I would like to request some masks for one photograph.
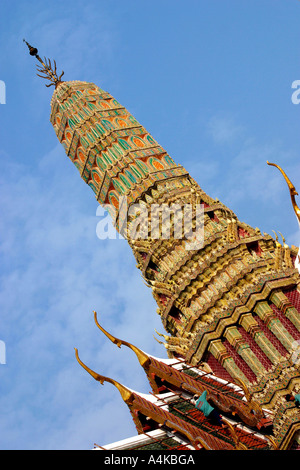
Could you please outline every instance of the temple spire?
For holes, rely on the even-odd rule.
[[[22,40],[27,44],[30,56],[35,56],[42,65],[37,67],[38,72],[42,73],[44,75],[36,74],[40,77],[50,81],[52,83],[46,84],[47,88],[53,85],[57,87],[59,83],[62,83],[61,77],[64,75],[64,70],[58,77],[57,73],[57,69],[55,60],[52,60],[54,64],[52,68],[51,60],[44,57],[44,62],[38,54],[38,49],[32,46],[24,39]]]

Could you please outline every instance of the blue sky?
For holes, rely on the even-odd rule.
[[[6,344],[6,364],[0,364],[0,449],[87,449],[135,434],[135,430],[126,406],[112,384],[99,385],[75,362],[74,347],[78,348],[81,359],[99,373],[109,376],[138,391],[149,392],[148,382],[133,353],[112,345],[95,326],[92,311],[97,310],[102,326],[116,336],[133,343],[157,357],[166,357],[166,351],[153,338],[154,330],[163,331],[150,290],[144,284],[125,240],[99,240],[96,235],[97,203],[91,190],[84,184],[59,143],[49,120],[51,92],[35,74],[35,60],[29,56],[23,37],[38,48],[40,55],[56,59],[58,68],[65,71],[64,79],[92,81],[115,96],[146,128],[177,162],[182,164],[210,196],[217,197],[234,211],[241,220],[270,234],[281,230],[289,244],[299,245],[299,231],[286,186],[278,170],[265,164],[267,160],[280,164],[300,190],[299,106],[292,103],[292,83],[300,78],[299,20],[300,4],[299,0],[154,0],[150,2],[130,0],[40,1],[2,1],[0,19],[0,79],[6,83],[6,104],[0,104],[0,194],[1,198],[0,237],[0,340]]]

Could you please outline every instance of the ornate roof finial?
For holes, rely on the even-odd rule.
[[[126,403],[128,403],[132,400],[133,394],[130,390],[115,380],[105,376],[103,376],[97,373],[92,370],[81,361],[79,357],[77,348],[74,348],[77,361],[95,380],[101,382],[102,386],[105,381],[110,383],[114,385],[119,391],[123,399]]]
[[[293,207],[297,218],[300,224],[300,209],[297,204],[295,198],[296,195],[298,195],[298,193],[295,188],[294,186],[283,170],[279,165],[272,163],[271,163],[267,161],[267,164],[271,166],[274,166],[279,169],[279,170],[282,174],[288,185],[292,202]]]
[[[144,366],[149,362],[149,356],[137,347],[128,342],[115,337],[106,331],[98,322],[97,318],[97,314],[94,310],[94,319],[97,326],[110,340],[120,348],[122,344],[123,345],[126,346],[132,350],[133,350],[137,357],[141,365]]]
[[[30,55],[35,56],[42,65],[43,66],[37,66],[38,73],[39,72],[43,74],[44,75],[40,75],[37,73],[38,76],[45,79],[50,81],[51,83],[50,84],[46,84],[47,88],[53,85],[57,88],[58,84],[62,82],[61,78],[64,74],[63,70],[59,77],[57,74],[57,69],[55,60],[53,60],[54,65],[53,69],[50,59],[45,58],[44,56],[44,61],[42,60],[38,54],[38,49],[32,46],[24,39],[22,40],[27,44],[29,51]]]
[[[287,244],[285,243],[286,241],[284,237],[280,231],[279,234],[280,234],[283,241],[283,242],[284,247],[287,247]]]
[[[254,410],[256,415],[261,418],[264,416],[264,413],[261,407],[253,398],[247,387],[244,382],[240,378],[236,377],[234,379],[237,384],[240,385],[243,391],[247,402],[250,407]]]
[[[273,230],[272,230],[275,235],[276,241],[276,246],[281,246],[280,242],[279,242],[277,233]]]

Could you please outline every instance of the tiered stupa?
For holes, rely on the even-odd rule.
[[[62,81],[49,61],[41,61],[36,49],[29,46],[30,53],[42,63],[39,69],[55,88],[51,101],[51,123],[68,156],[77,168],[81,177],[91,188],[99,204],[108,206],[120,233],[128,240],[144,280],[152,290],[166,334],[162,339],[172,364],[180,363],[180,372],[173,366],[146,356],[145,365],[156,370],[148,373],[156,394],[161,393],[156,378],[165,382],[170,393],[179,393],[187,399],[195,392],[195,383],[186,387],[178,376],[184,369],[191,370],[203,389],[203,367],[210,371],[211,388],[222,382],[225,388],[217,398],[211,398],[225,414],[233,409],[226,401],[232,395],[235,401],[246,401],[250,407],[240,413],[239,419],[253,431],[250,403],[256,403],[256,426],[262,416],[273,423],[270,439],[262,438],[264,443],[250,443],[252,448],[266,447],[266,442],[272,442],[272,448],[286,449],[299,447],[300,412],[294,403],[284,399],[287,393],[297,395],[300,391],[300,363],[298,359],[300,332],[300,313],[299,273],[295,266],[297,247],[289,247],[280,233],[273,237],[240,221],[230,208],[206,194],[183,167],[176,162],[114,97],[94,84],[80,81]],[[164,419],[149,411],[140,397],[119,384],[134,417],[139,434],[146,430],[140,415],[148,417],[148,428],[153,431],[159,425],[177,432],[194,448],[222,448],[222,430],[215,431],[216,442],[207,444],[207,435],[198,436],[194,429],[184,432],[169,416]],[[284,172],[278,167],[288,184],[294,209],[299,221],[299,209],[295,201],[296,190]],[[241,441],[231,435],[228,446],[238,447]],[[186,212],[190,216],[188,228],[180,224]],[[197,416],[193,425],[201,429],[201,419]],[[235,385],[240,387],[238,392],[225,389]],[[188,423],[185,410],[180,418]],[[107,379],[95,373],[100,381]],[[161,212],[161,218],[152,216]],[[165,376],[160,376],[163,369]]]

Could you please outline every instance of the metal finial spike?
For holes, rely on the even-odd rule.
[[[37,56],[38,52],[38,49],[32,46],[24,39],[23,38],[23,43],[24,41],[27,45],[29,50],[30,55],[35,56]]]
[[[46,84],[47,87],[54,85],[55,87],[59,86],[57,85],[62,82],[61,78],[64,74],[63,70],[59,77],[57,74],[57,69],[55,60],[54,62],[54,70],[52,67],[51,61],[45,57],[44,62],[38,54],[38,49],[32,46],[24,39],[23,38],[23,42],[25,42],[28,47],[31,56],[35,56],[42,66],[37,66],[38,73],[36,74],[40,77],[50,81],[50,84]],[[38,74],[41,73],[42,75]]]

